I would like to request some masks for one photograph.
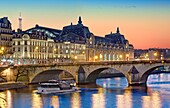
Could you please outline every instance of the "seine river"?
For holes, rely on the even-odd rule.
[[[170,74],[157,74],[153,75],[150,75],[147,82],[148,87],[146,88],[140,87],[130,88],[132,87],[127,87],[127,80],[123,77],[117,78],[99,79],[96,81],[98,85],[102,86],[104,88],[87,88],[81,91],[82,92],[77,92],[66,94],[62,94],[44,95],[36,94],[36,86],[31,86],[28,88],[21,89],[15,90],[9,90],[1,92],[0,93],[0,108],[170,108]]]

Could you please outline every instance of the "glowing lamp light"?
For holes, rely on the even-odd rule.
[[[98,59],[98,56],[93,57],[96,59]]]
[[[5,48],[3,47],[1,47],[2,52]]]
[[[147,57],[148,57],[148,54],[144,55]]]
[[[129,57],[129,54],[126,54],[126,57]]]
[[[37,51],[38,47],[38,46],[36,46],[35,48]]]
[[[158,55],[156,51],[154,54],[154,56],[157,56]]]
[[[77,56],[73,57],[76,59],[77,59]]]
[[[102,54],[101,56],[100,54],[100,58],[103,58]]]

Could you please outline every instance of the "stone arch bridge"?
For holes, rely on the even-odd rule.
[[[61,63],[45,65],[31,65],[15,66],[11,66],[0,72],[2,73],[0,74],[2,78],[7,80],[8,81],[16,81],[16,82],[20,81],[30,83],[35,83],[45,81],[52,79],[56,79],[62,77],[62,76],[67,77],[71,77],[75,79],[77,83],[91,83],[95,82],[99,74],[104,70],[112,68],[120,72],[127,78],[129,85],[141,85],[146,84],[147,79],[149,74],[154,70],[159,67],[166,66],[170,66],[170,60],[157,60],[153,61],[119,61],[95,62],[91,62],[71,63]]]

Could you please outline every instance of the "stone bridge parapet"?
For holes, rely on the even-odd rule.
[[[163,66],[170,66],[170,60],[156,60],[154,61],[116,61],[96,62],[92,62],[66,63],[62,63],[43,65],[28,65],[16,66],[12,66],[8,67],[8,69],[1,71],[1,77],[5,78],[8,81],[16,81],[16,82],[20,81],[30,83],[34,83],[48,80],[52,79],[56,79],[62,77],[71,77],[75,79],[77,83],[95,82],[101,72],[107,69],[114,69],[120,72],[127,78],[129,85],[133,85],[146,84],[147,78],[150,73],[157,68]]]

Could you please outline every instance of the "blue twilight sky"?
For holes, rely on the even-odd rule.
[[[170,0],[0,0],[0,17],[7,16],[11,22],[13,29],[18,29],[18,17],[20,12],[22,13],[23,23],[23,29],[25,30],[34,26],[37,24],[58,29],[62,29],[62,27],[71,23],[76,24],[77,22],[78,16],[82,16],[83,24],[89,27],[91,32],[99,36],[103,36],[111,32],[115,32],[116,27],[120,27],[121,34],[124,34],[127,39],[137,48],[146,48],[153,47],[170,48],[170,44],[168,40],[170,40],[170,32],[169,28],[170,22]]]

